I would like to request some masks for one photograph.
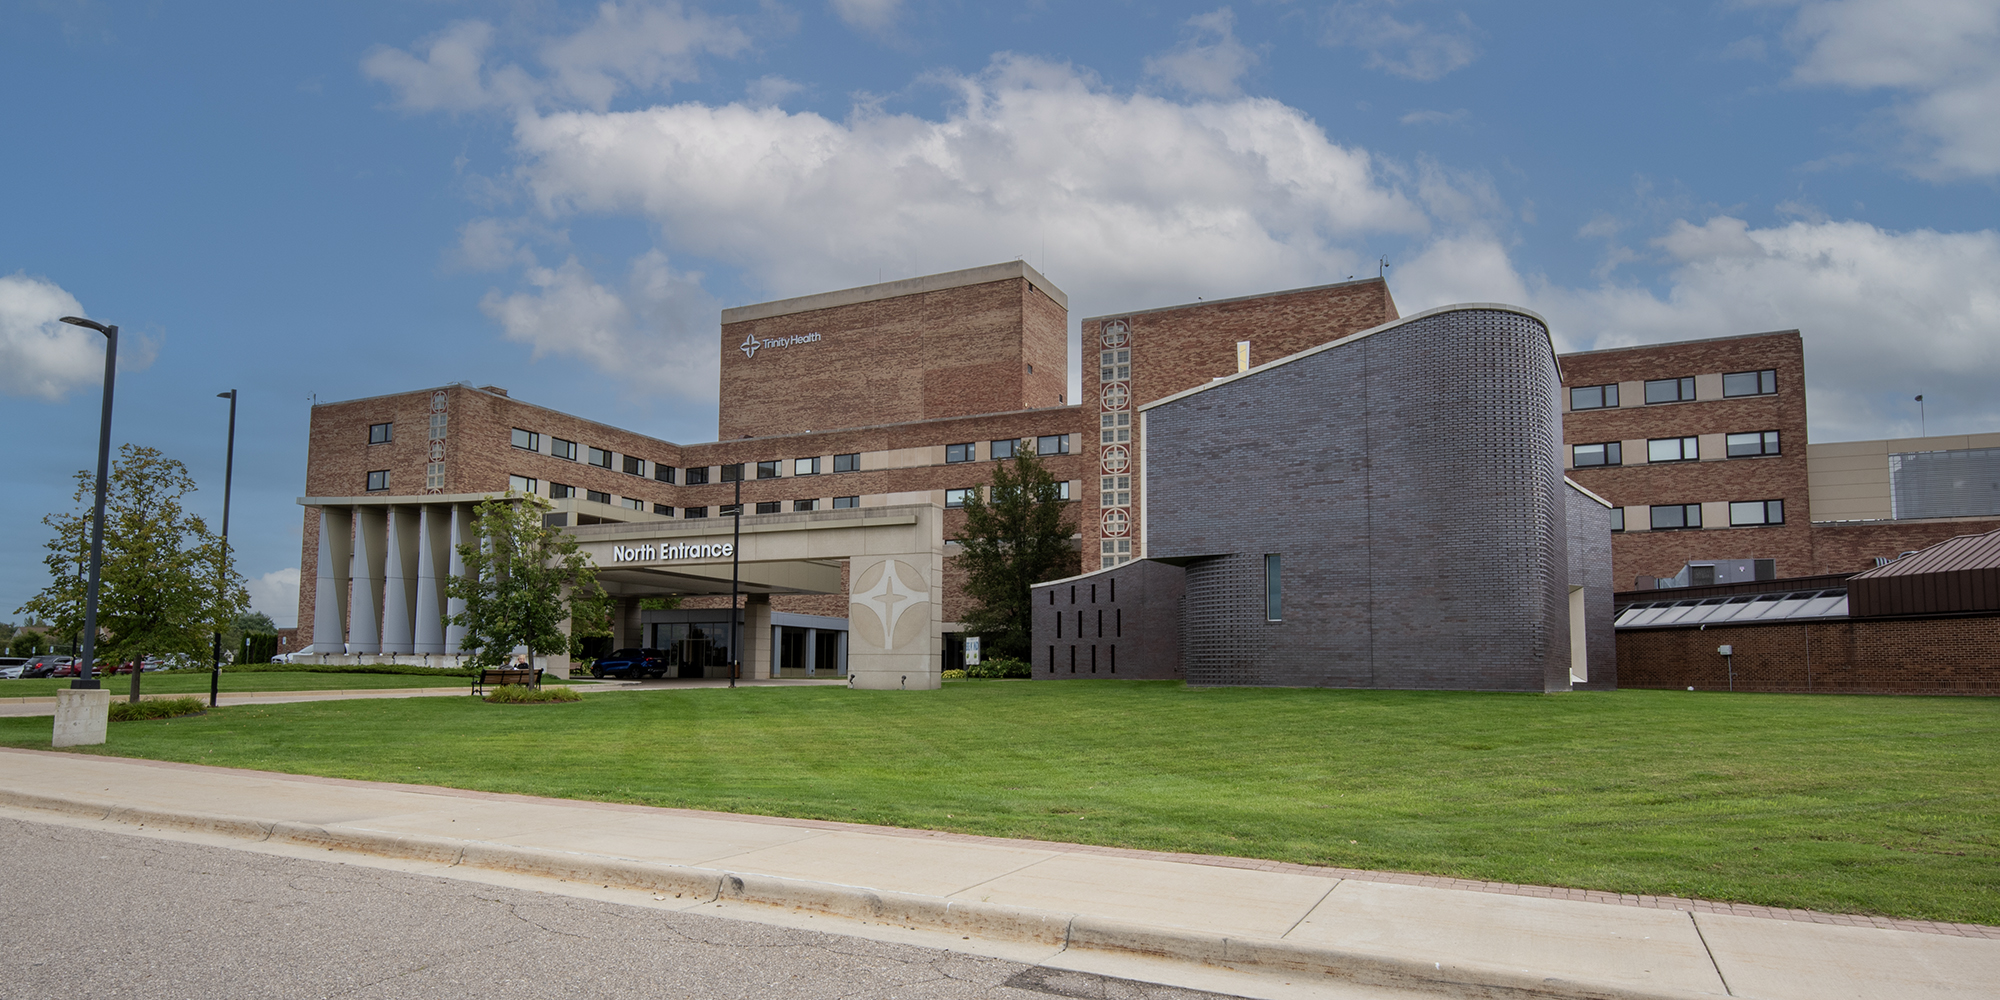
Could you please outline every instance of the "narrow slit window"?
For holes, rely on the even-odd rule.
[[[1282,621],[1281,555],[1268,553],[1265,557],[1265,582],[1266,612],[1268,621]]]

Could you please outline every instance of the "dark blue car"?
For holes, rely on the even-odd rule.
[[[591,672],[592,677],[621,677],[631,679],[665,676],[670,668],[664,650],[644,648],[629,648],[615,651],[608,656],[600,658],[592,665]]]

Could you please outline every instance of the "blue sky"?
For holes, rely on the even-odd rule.
[[[727,306],[1023,257],[1070,293],[1072,317],[1341,280],[1388,261],[1391,286],[1405,313],[1458,300],[1512,301],[1548,315],[1565,350],[1798,328],[1805,334],[1815,441],[1915,435],[1920,392],[1931,434],[2000,430],[2000,125],[2000,0],[1562,4],[1375,2],[983,4],[889,0],[742,3],[160,3],[0,2],[0,423],[11,431],[10,487],[0,498],[0,618],[42,585],[40,516],[67,506],[72,473],[94,459],[101,346],[54,319],[75,310],[126,331],[114,440],[154,445],[188,464],[204,487],[196,507],[219,515],[227,387],[242,390],[232,534],[259,609],[291,623],[309,404],[460,381],[506,386],[518,397],[682,442],[714,438],[718,310]]]

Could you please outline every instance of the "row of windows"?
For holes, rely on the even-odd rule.
[[[961,489],[946,489],[945,494],[945,508],[962,508],[968,500],[976,496],[978,487]],[[1056,484],[1058,488],[1058,499],[1066,501],[1071,499],[1070,483],[1066,480],[1059,480]]]
[[[1779,432],[1775,430],[1725,434],[1725,450],[1728,458],[1758,457],[1780,455]],[[1653,463],[1699,460],[1699,445],[1697,436],[1648,439],[1646,462]],[[1617,442],[1572,445],[1572,465],[1577,468],[1622,465],[1622,444]]]
[[[1061,455],[1070,453],[1070,434],[1040,436],[1035,439],[1035,455]],[[978,461],[978,447],[976,442],[952,444],[946,445],[946,463],[955,464]],[[1028,439],[991,440],[988,445],[988,458],[995,461],[1015,458],[1021,442]]]
[[[1723,377],[1723,397],[1728,398],[1776,394],[1777,384],[1775,369],[1756,371],[1725,373]],[[1696,400],[1696,379],[1690,376],[1644,381],[1644,400],[1647,405],[1692,401]],[[1615,408],[1620,405],[1618,384],[1593,385],[1569,389],[1571,411]]]
[[[1729,502],[1728,507],[1729,527],[1748,527],[1784,524],[1783,500],[1766,500]],[[1700,503],[1653,505],[1648,509],[1649,527],[1653,530],[1672,530],[1704,527]],[[1614,532],[1627,530],[1626,508],[1621,507],[1611,510],[1611,525]]]

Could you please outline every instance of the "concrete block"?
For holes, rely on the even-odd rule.
[[[57,748],[82,745],[103,745],[106,741],[110,692],[102,688],[92,689],[58,689],[57,694],[57,709],[54,718],[52,746]]]

